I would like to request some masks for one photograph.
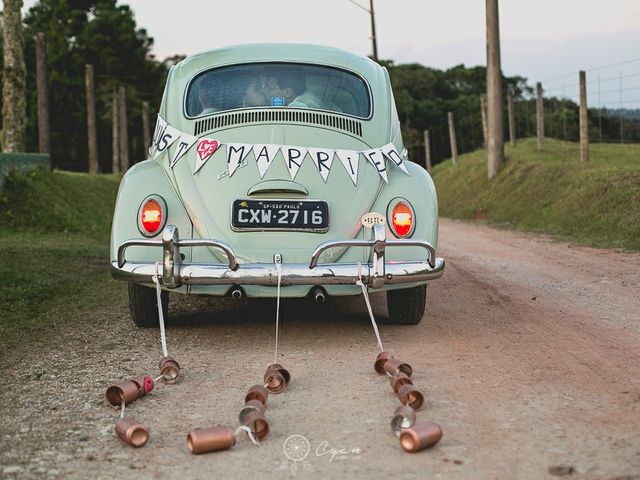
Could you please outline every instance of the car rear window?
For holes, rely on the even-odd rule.
[[[365,81],[357,75],[341,69],[323,66],[287,63],[255,63],[217,68],[201,73],[193,79],[189,86],[186,97],[186,115],[191,118],[207,115],[217,112],[246,108],[305,108],[335,112],[368,119],[371,113],[371,103],[369,90]]]

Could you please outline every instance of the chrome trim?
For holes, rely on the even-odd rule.
[[[444,258],[435,258],[435,250],[428,242],[417,240],[386,240],[384,226],[374,224],[371,240],[348,240],[323,242],[314,251],[310,263],[281,264],[281,285],[353,285],[359,279],[376,290],[388,285],[429,281],[441,277],[445,267]],[[125,251],[132,246],[146,246],[163,247],[162,283],[165,287],[171,289],[184,285],[256,285],[277,286],[278,273],[275,263],[254,263],[239,265],[231,248],[224,242],[211,239],[192,239],[180,240],[176,225],[170,225],[164,228],[161,240],[131,239],[124,242],[118,247],[117,260],[112,262],[111,270],[114,278],[130,282],[151,283],[156,273],[156,262],[126,262]],[[371,261],[363,264],[347,263],[318,264],[319,256],[328,249],[346,246],[371,246]],[[227,256],[228,264],[197,264],[183,263],[179,250],[181,246],[187,247],[202,246],[222,249]],[[393,262],[385,263],[384,254],[387,246],[418,246],[427,250],[430,257],[425,261]]]

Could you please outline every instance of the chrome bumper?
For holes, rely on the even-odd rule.
[[[239,265],[230,246],[221,241],[208,239],[192,239],[180,240],[176,226],[168,224],[163,231],[161,239],[133,239],[123,242],[118,249],[118,260],[111,263],[112,276],[119,280],[138,283],[151,283],[158,272],[162,285],[171,289],[186,285],[257,285],[276,286],[278,281],[277,264],[280,257],[277,253],[273,264],[261,263]],[[429,281],[441,277],[445,266],[444,258],[435,258],[435,250],[428,242],[416,240],[385,240],[384,225],[374,225],[371,240],[325,241],[314,250],[309,264],[281,264],[281,285],[353,285],[359,279],[372,288],[376,289],[388,285]],[[350,263],[318,264],[319,256],[328,249],[347,246],[371,246],[370,262],[364,264]],[[227,264],[191,264],[182,262],[180,247],[195,247],[204,246],[221,250],[227,257]],[[125,255],[127,249],[136,246],[160,246],[164,252],[160,271],[156,272],[156,264],[151,262],[127,262]],[[428,253],[427,261],[385,262],[384,256],[386,247],[400,247],[415,246],[424,248]]]

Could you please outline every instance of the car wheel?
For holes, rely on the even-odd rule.
[[[157,300],[155,288],[129,282],[128,286],[130,314],[134,324],[139,327],[150,328],[159,326],[159,320],[157,304]],[[161,297],[163,315],[166,321],[168,310],[168,303],[169,297],[168,292],[162,290]]]
[[[389,314],[389,319],[382,323],[404,325],[415,325],[420,323],[425,312],[427,288],[426,284],[421,286],[412,288],[387,291],[387,306]]]

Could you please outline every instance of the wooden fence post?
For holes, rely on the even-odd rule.
[[[120,174],[120,159],[119,152],[120,148],[119,133],[119,111],[118,90],[116,85],[114,85],[112,91],[112,107],[111,105],[112,113],[112,173],[116,174]]]
[[[536,120],[537,142],[537,150],[541,152],[544,148],[544,106],[543,101],[542,86],[540,82],[537,82],[536,87],[537,96],[536,99]]]
[[[124,86],[120,84],[118,93],[119,133],[119,147],[120,167],[122,172],[126,172],[129,167],[128,135],[127,130],[126,96],[126,91]]]
[[[38,128],[38,151],[41,153],[50,153],[50,135],[49,112],[49,105],[47,81],[46,56],[45,36],[43,32],[38,32],[35,37],[36,43],[36,74],[37,96]]]
[[[503,115],[504,104],[502,84],[499,21],[498,0],[486,0],[487,75],[487,122],[488,126],[487,133],[487,171],[489,179],[493,178],[498,172],[504,162],[504,148]]]
[[[425,165],[428,172],[431,173],[432,169],[431,157],[430,146],[430,142],[429,131],[428,129],[423,131],[424,144],[425,158]]]
[[[480,96],[480,103],[482,123],[483,137],[483,143],[486,148],[488,141],[488,136],[487,113],[487,97],[485,93]]]
[[[448,121],[450,141],[451,152],[451,156],[453,165],[457,165],[457,145],[455,129],[453,116],[453,112],[448,112]]]
[[[588,119],[587,103],[586,80],[586,76],[585,71],[579,71],[579,78],[580,99],[579,114],[580,144],[580,155],[581,161],[585,162],[589,160],[589,142]]]
[[[88,151],[88,169],[90,174],[97,174],[99,170],[96,125],[95,95],[94,80],[94,74],[93,65],[85,64],[85,84],[86,94],[87,116],[87,129]]]
[[[150,147],[151,140],[150,139],[149,111],[149,103],[146,101],[142,101],[142,113],[143,135],[143,147],[144,151],[143,153],[145,160],[148,156],[148,152]]]
[[[509,87],[508,94],[508,116],[509,128],[510,144],[512,148],[516,146],[515,119],[514,110],[514,94],[513,90]]]

